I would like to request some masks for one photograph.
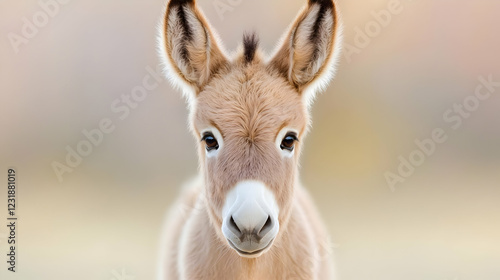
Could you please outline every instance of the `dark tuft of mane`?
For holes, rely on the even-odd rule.
[[[193,3],[196,1],[192,0],[171,0],[169,4],[171,6],[177,5],[181,5]]]
[[[255,32],[250,32],[252,33],[245,33],[243,36],[243,40],[244,52],[245,62],[248,63],[252,62],[255,56],[256,51],[259,43],[259,39]]]
[[[328,8],[332,8],[334,5],[333,0],[309,0],[309,5],[316,4],[318,4],[323,7]]]

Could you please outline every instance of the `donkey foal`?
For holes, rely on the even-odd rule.
[[[293,23],[273,55],[268,58],[259,50],[257,37],[253,34],[244,35],[243,45],[233,57],[228,56],[219,43],[218,38],[193,0],[170,0],[166,9],[160,44],[168,76],[173,83],[182,89],[188,101],[190,113],[190,128],[199,144],[200,178],[182,196],[173,209],[166,228],[165,245],[162,249],[162,258],[160,279],[243,279],[333,279],[333,273],[328,236],[312,201],[298,181],[298,163],[301,145],[310,124],[309,108],[316,92],[326,87],[333,74],[340,47],[340,30],[339,17],[333,0],[310,0]]]

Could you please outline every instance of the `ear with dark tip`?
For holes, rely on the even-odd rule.
[[[177,85],[197,91],[207,83],[217,70],[227,63],[227,59],[218,44],[215,32],[211,30],[210,26],[197,6],[194,0],[171,0],[167,5],[164,20],[164,26],[162,30],[160,46],[163,51],[162,56],[164,57],[168,72],[169,78]]]
[[[307,6],[301,11],[296,19],[291,26],[290,30],[285,34],[283,42],[274,56],[271,60],[269,66],[279,71],[293,85],[301,92],[306,90],[313,93],[319,88],[325,87],[333,76],[336,60],[340,51],[341,30],[339,20],[339,16],[335,4],[333,0],[309,0]]]

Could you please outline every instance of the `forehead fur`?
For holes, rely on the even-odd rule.
[[[299,93],[283,77],[269,69],[256,57],[252,63],[245,64],[246,60],[243,56],[242,63],[237,63],[226,70],[216,75],[211,81],[198,95],[193,118],[194,129],[198,131],[208,126],[214,126],[218,128],[224,138],[233,136],[242,138],[251,143],[256,143],[262,141],[273,141],[280,129],[286,126],[296,129],[302,135],[308,123],[308,113]]]

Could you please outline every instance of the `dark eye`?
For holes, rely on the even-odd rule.
[[[293,151],[294,147],[295,141],[298,141],[297,137],[295,133],[288,133],[283,139],[280,145],[280,148],[283,150]]]
[[[217,150],[219,147],[218,143],[214,136],[210,133],[207,133],[203,135],[202,141],[204,141],[206,145],[206,150],[208,151]]]

